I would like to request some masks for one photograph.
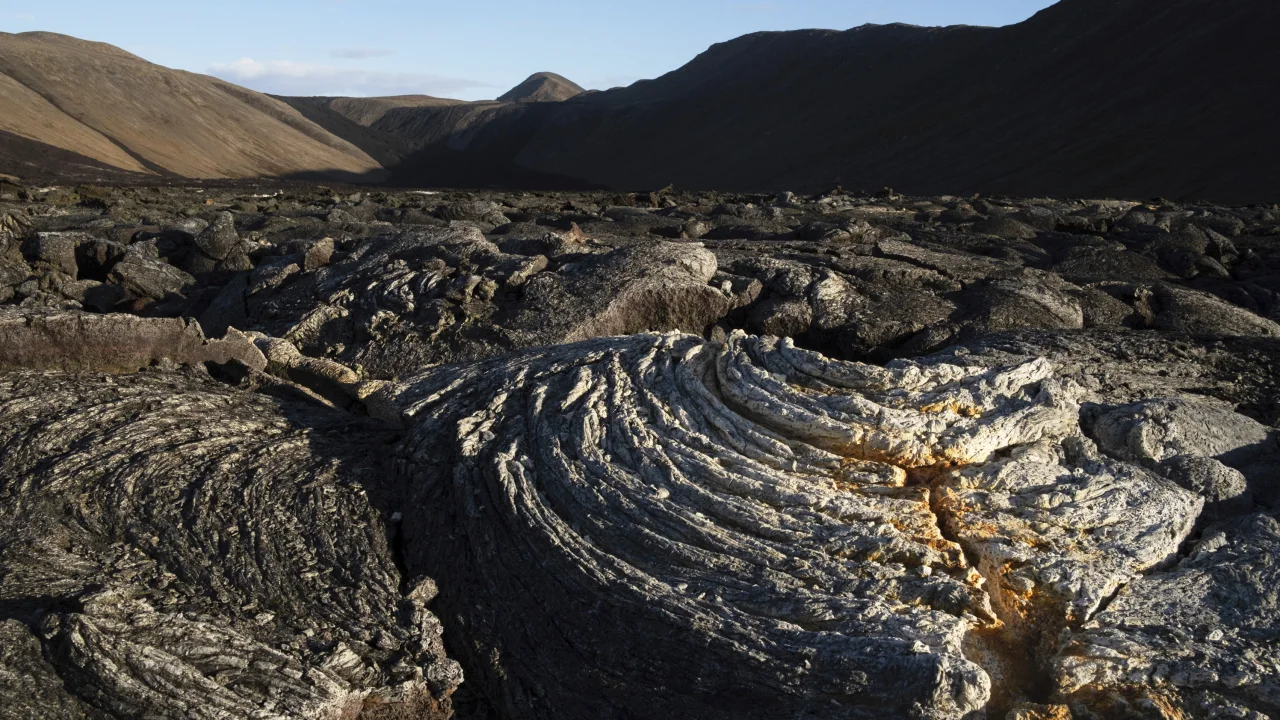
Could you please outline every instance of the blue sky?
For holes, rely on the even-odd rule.
[[[111,43],[161,65],[217,75],[253,89],[281,94],[389,95],[418,93],[465,99],[494,98],[536,71],[555,71],[589,88],[603,89],[657,76],[679,67],[712,44],[755,31],[807,28],[847,28],[867,23],[1006,25],[1017,22],[1052,4],[1053,0],[695,0],[223,0],[197,2],[186,0],[60,0],[46,4],[0,0],[0,31],[46,30]]]

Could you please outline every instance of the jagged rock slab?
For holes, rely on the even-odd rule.
[[[1181,336],[1137,331],[1060,334],[1033,330],[981,338],[925,360],[991,367],[1043,356],[1054,362],[1061,377],[1082,388],[1081,426],[1108,456],[1135,462],[1205,497],[1210,515],[1237,515],[1274,507],[1280,498],[1280,447],[1273,425],[1280,420],[1279,345],[1268,339],[1225,338],[1208,344]]]
[[[1068,636],[1053,663],[1055,688],[1065,702],[1086,709],[1079,717],[1136,718],[1262,718],[1280,715],[1280,523],[1269,515],[1254,515],[1208,531],[1191,555],[1170,571],[1142,578],[1122,590],[1113,603],[1080,631]]]
[[[1089,441],[1074,436],[1066,442],[1038,443],[1014,449],[1009,458],[954,472],[940,487],[937,507],[949,534],[966,549],[988,584],[993,603],[1010,631],[1029,643],[1055,638],[1062,628],[1089,620],[1118,590],[1141,573],[1171,560],[1194,526],[1204,500],[1143,468],[1101,457]]]
[[[365,368],[372,376],[389,377],[433,364],[490,357],[514,349],[634,332],[680,329],[701,332],[728,313],[731,301],[724,292],[708,284],[718,268],[714,255],[696,244],[654,243],[615,249],[582,247],[558,258],[556,269],[549,269],[547,256],[506,253],[472,227],[436,230],[405,231],[362,241],[346,258],[276,292],[251,285],[243,290],[249,324],[257,323],[273,335],[290,339],[311,355],[328,355]]]
[[[235,361],[255,370],[264,370],[267,361],[249,339],[237,331],[215,340],[206,339],[199,323],[181,319],[151,319],[123,314],[97,315],[74,311],[50,311],[36,312],[0,306],[0,370],[27,369],[114,372],[133,372],[164,361],[184,365],[223,364]]]

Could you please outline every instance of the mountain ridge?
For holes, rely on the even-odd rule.
[[[269,97],[210,78],[201,80],[309,143],[358,159],[357,177],[405,186],[650,189],[670,185],[691,189],[818,192],[839,185],[868,190],[888,186],[913,194],[1005,194],[1055,196],[1171,197],[1241,203],[1276,201],[1280,182],[1280,150],[1268,138],[1280,122],[1280,104],[1271,89],[1280,85],[1280,52],[1269,39],[1269,28],[1280,27],[1280,4],[1242,0],[1226,8],[1211,0],[1063,0],[1020,23],[1006,27],[866,25],[846,30],[806,30],[754,33],[713,45],[678,69],[627,87],[589,93],[554,73],[536,73],[498,100],[470,102],[421,95],[378,98]],[[63,118],[66,148],[131,172],[156,172],[155,165],[181,176],[197,176],[175,158],[142,151],[92,123],[84,129]],[[137,57],[77,40],[79,54],[137,64]],[[15,105],[28,91],[0,75],[0,104]],[[22,134],[17,112],[0,130]],[[269,151],[258,164],[272,165]]]
[[[841,32],[802,31],[751,35],[718,45],[663,78],[589,98],[595,113],[558,113],[516,157],[522,166],[570,175],[615,187],[681,187],[765,190],[816,190],[838,184],[869,188],[892,185],[913,193],[986,192],[1083,196],[1199,196],[1229,201],[1273,201],[1280,156],[1259,144],[1278,109],[1266,89],[1280,83],[1279,60],[1263,29],[1280,24],[1278,7],[1250,1],[1225,14],[1205,0],[1065,1],[1017,25],[1000,28],[913,28],[874,25]],[[1198,95],[1222,109],[1211,113],[1192,105]],[[1219,177],[1209,177],[1197,167],[1218,168]]]
[[[850,29],[758,32],[713,45],[683,66],[654,79],[551,103],[518,103],[508,107],[399,108],[374,126],[410,150],[391,171],[396,184],[450,186],[475,177],[455,170],[468,162],[565,179],[587,186],[640,190],[673,185],[691,189],[818,192],[840,184],[868,190],[890,185],[913,194],[974,193],[1057,196],[1175,197],[1230,202],[1276,202],[1280,183],[1280,156],[1266,129],[1280,123],[1280,106],[1269,89],[1280,85],[1280,57],[1265,29],[1280,26],[1280,5],[1248,0],[1224,10],[1210,0],[1064,0],[1017,24],[1004,27],[865,25]],[[485,176],[486,184],[517,186],[516,174]]]

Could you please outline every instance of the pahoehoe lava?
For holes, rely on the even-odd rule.
[[[402,193],[306,188],[42,188],[0,183],[0,717],[403,718],[976,718],[1264,717],[1280,712],[1278,470],[1278,219],[1273,209],[1135,202],[680,193]]]

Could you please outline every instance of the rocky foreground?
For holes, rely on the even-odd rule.
[[[1280,323],[1280,210],[1129,202],[785,195],[358,192],[309,188],[39,188],[0,182],[0,718],[19,718],[1255,718],[1280,717]]]

